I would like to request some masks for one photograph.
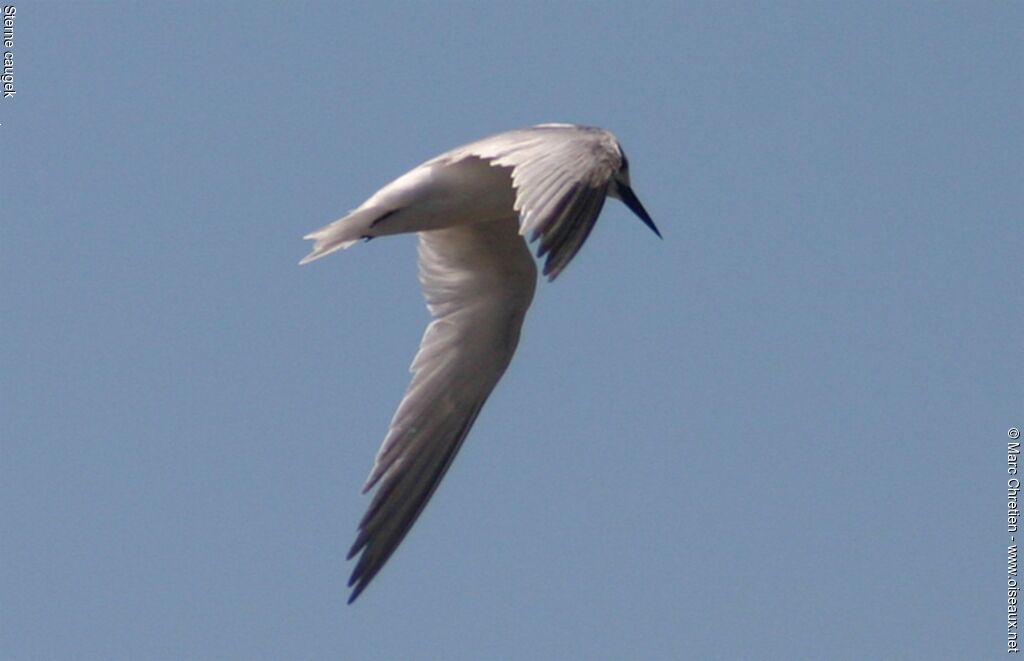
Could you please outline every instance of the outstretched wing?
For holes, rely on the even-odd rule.
[[[411,368],[414,376],[396,412],[363,491],[378,487],[371,504],[360,524],[358,535],[348,555],[349,559],[361,553],[348,585],[355,587],[348,602],[354,601],[391,556],[424,508],[454,458],[485,401],[504,372],[517,346],[521,326],[536,285],[536,268],[523,238],[518,235],[515,218],[419,233],[419,273],[431,320]]]
[[[593,228],[607,195],[610,180],[621,164],[622,153],[613,134],[601,129],[564,124],[548,124],[499,134],[453,150],[433,160],[452,162],[473,156],[488,160],[492,166],[512,167],[512,181],[516,194],[514,210],[520,213],[520,232],[532,241],[540,240],[538,256],[547,256],[543,271],[552,281],[575,255]]]

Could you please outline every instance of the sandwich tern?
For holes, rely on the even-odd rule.
[[[377,488],[347,558],[360,556],[349,581],[351,604],[378,573],[412,527],[451,464],[477,416],[514,354],[525,314],[533,298],[537,271],[527,243],[539,241],[537,255],[544,259],[543,274],[553,281],[578,251],[593,228],[607,195],[621,200],[660,238],[660,231],[631,189],[628,162],[615,136],[604,129],[567,124],[544,124],[491,136],[439,155],[392,181],[344,217],[303,237],[315,242],[302,265],[362,240],[399,233],[418,232],[419,278],[431,319],[411,366],[412,379],[396,411],[362,492]]]

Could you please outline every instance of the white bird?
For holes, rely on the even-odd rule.
[[[621,200],[660,238],[658,229],[630,187],[628,162],[615,136],[603,129],[566,124],[545,124],[498,134],[452,150],[416,167],[384,187],[348,215],[303,237],[315,241],[313,249],[299,264],[305,264],[364,239],[415,231],[419,236],[419,277],[431,319],[411,367],[412,380],[391,422],[362,493],[379,485],[347,558],[361,554],[349,582],[351,604],[377,574],[407,534],[442,479],[485,402],[511,360],[536,285],[536,268],[525,238],[539,242],[538,257],[546,257],[543,273],[553,281],[578,251],[592,229],[607,195]]]

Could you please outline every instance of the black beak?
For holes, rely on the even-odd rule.
[[[662,238],[660,233],[654,222],[646,211],[641,203],[634,193],[631,188],[621,183],[617,183],[617,191],[618,195],[625,205],[632,211],[660,238]]]

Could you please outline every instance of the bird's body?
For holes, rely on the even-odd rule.
[[[536,285],[536,268],[525,238],[540,240],[539,256],[547,256],[543,273],[553,280],[577,252],[593,226],[607,195],[620,198],[657,234],[657,229],[629,187],[628,166],[614,135],[601,129],[562,124],[549,124],[499,134],[441,154],[386,185],[350,214],[304,237],[316,242],[303,264],[364,239],[399,233],[419,232],[419,276],[432,318],[411,368],[413,378],[393,418],[363,492],[379,485],[348,558],[361,554],[349,584],[354,587],[350,602],[360,594],[404,538],[447,470],[489,394],[506,369],[518,342],[521,326]]]

